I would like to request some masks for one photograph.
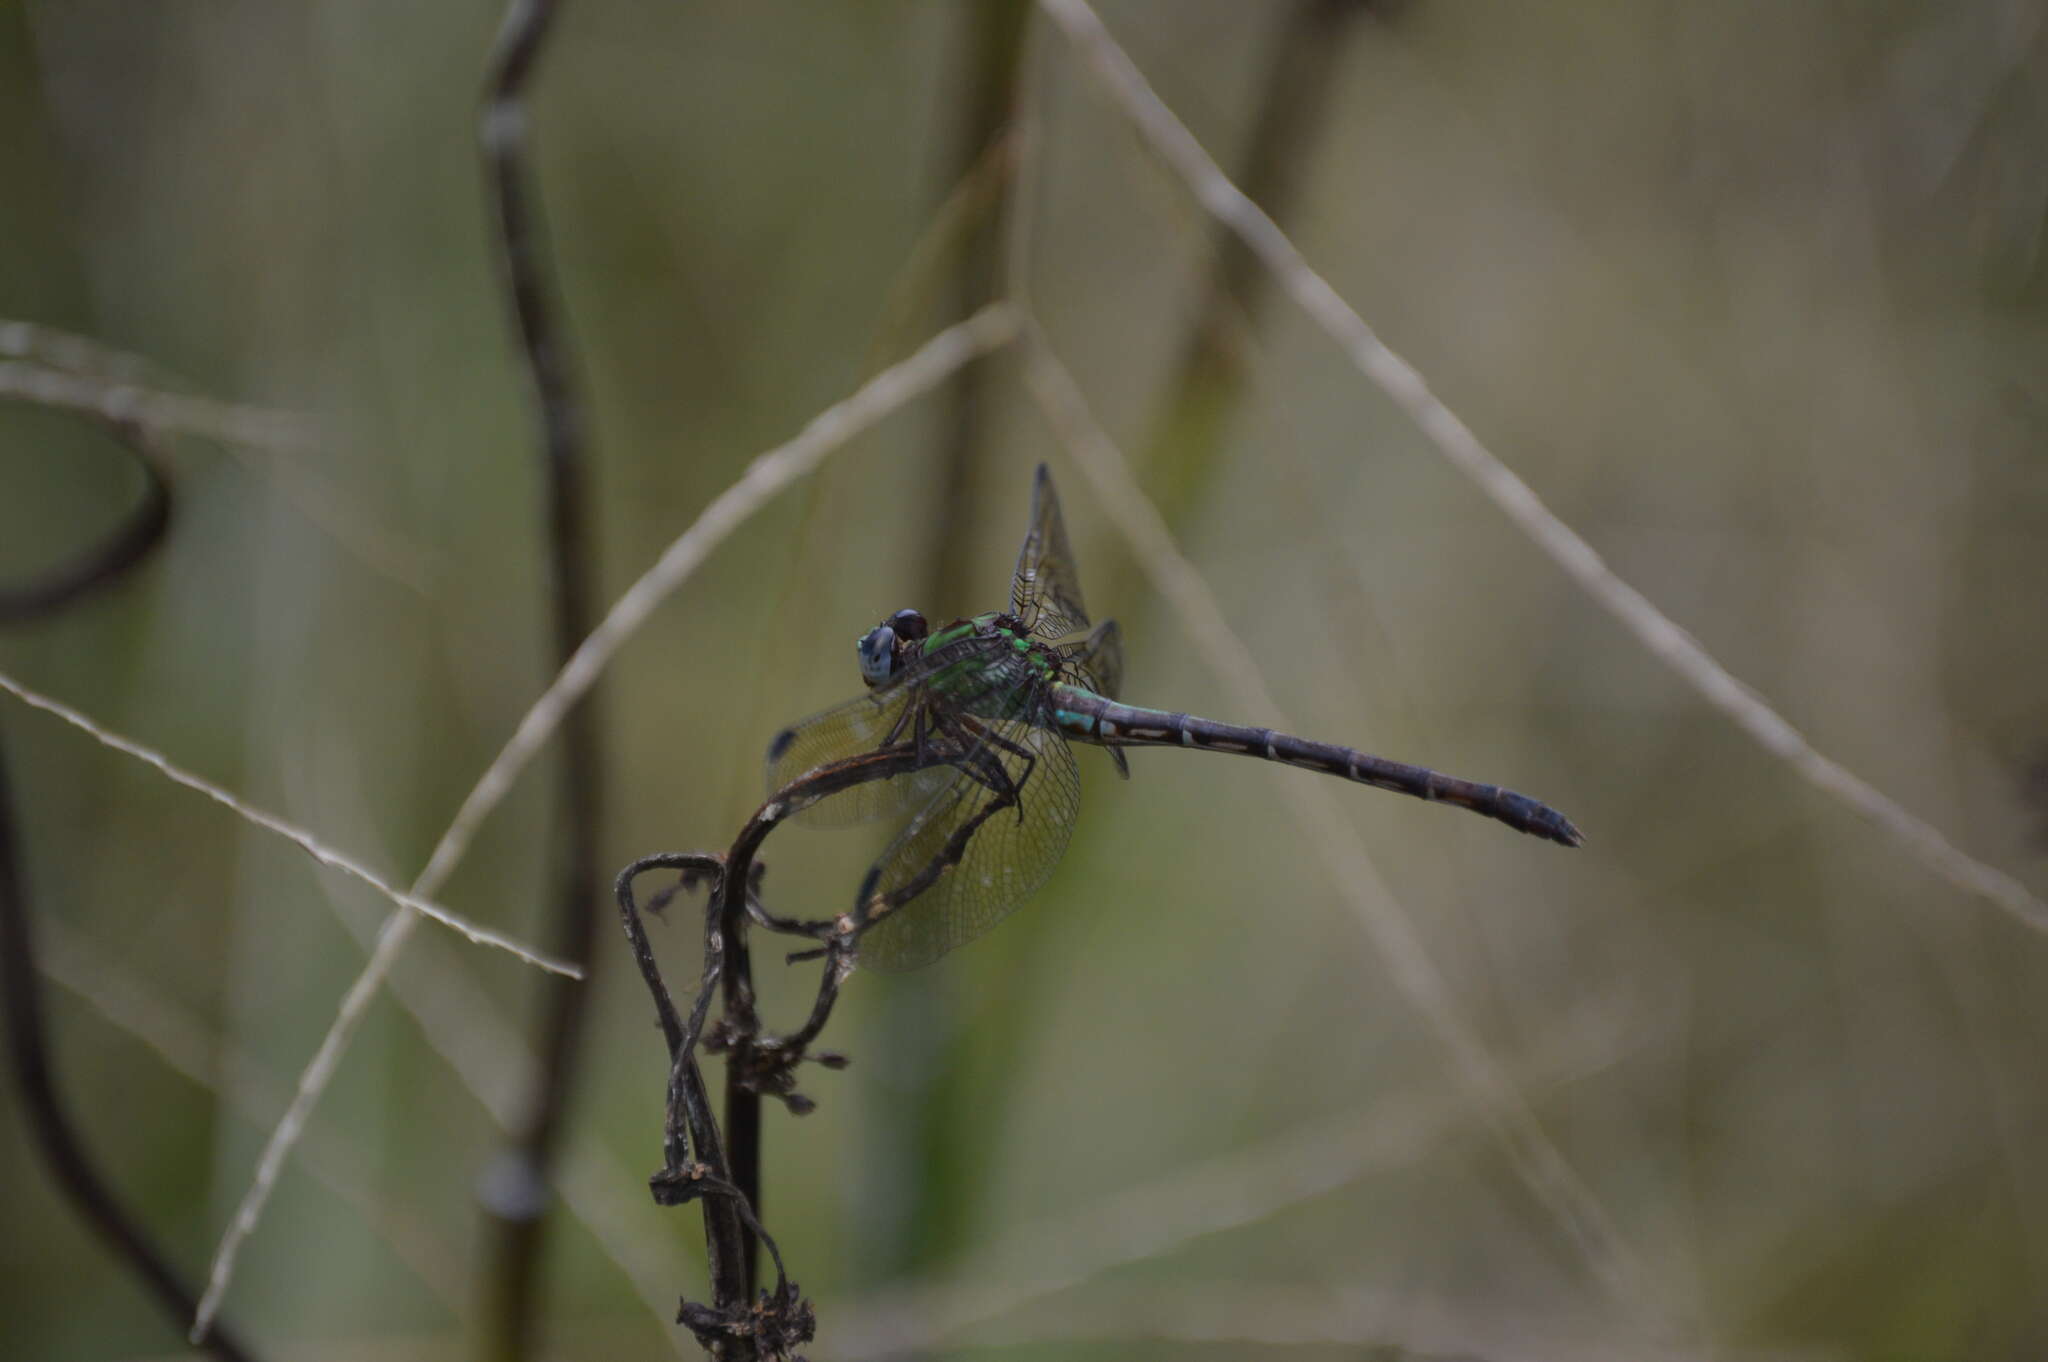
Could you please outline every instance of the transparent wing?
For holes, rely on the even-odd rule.
[[[1058,500],[1047,466],[1040,464],[1036,472],[1030,526],[1020,551],[1012,586],[1011,611],[1034,635],[1053,640],[1089,628],[1089,622]]]
[[[1083,641],[1061,648],[1063,663],[1085,687],[1111,700],[1120,698],[1123,677],[1124,659],[1119,626],[1115,620],[1105,620]],[[1128,760],[1122,748],[1111,746],[1105,748],[1121,778],[1128,779],[1130,775]]]
[[[1083,684],[1108,699],[1120,699],[1124,668],[1124,657],[1119,626],[1115,620],[1105,620],[1082,642],[1062,649],[1063,661],[1078,674]]]
[[[771,742],[767,754],[767,788],[771,794],[818,766],[869,752],[914,737],[913,706],[921,702],[921,692],[914,683],[878,689],[821,712],[779,732]],[[929,800],[954,773],[949,767],[934,767],[852,787],[798,813],[795,820],[813,827],[847,826],[905,812]]]
[[[915,810],[940,790],[954,774],[952,763],[974,740],[943,736],[955,731],[942,717],[968,707],[987,714],[1013,713],[1025,706],[1018,690],[1033,678],[1027,663],[1017,651],[999,638],[966,638],[933,653],[889,683],[782,730],[771,741],[767,756],[767,788],[771,794],[818,766],[878,750],[887,745],[924,741],[933,758],[932,767],[850,787],[795,815],[798,821],[812,827],[846,826]]]
[[[948,772],[954,778],[923,808],[876,862],[861,890],[860,905],[897,900],[897,905],[874,919],[858,938],[861,963],[887,972],[915,969],[984,934],[1041,885],[1064,854],[1079,807],[1079,777],[1071,751],[1059,731],[1020,720],[981,722],[974,727],[985,735],[976,750]]]

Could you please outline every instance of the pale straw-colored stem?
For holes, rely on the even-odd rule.
[[[1321,782],[1282,781],[1280,786],[1307,843],[1323,858],[1327,874],[1385,960],[1394,983],[1445,1045],[1474,1102],[1528,1187],[1556,1218],[1616,1300],[1654,1321],[1665,1311],[1634,1252],[1594,1195],[1541,1126],[1519,1091],[1499,1066],[1425,949],[1417,930],[1373,864],[1357,833]],[[1090,483],[1096,502],[1125,535],[1141,569],[1181,617],[1200,653],[1243,712],[1286,724],[1252,652],[1231,628],[1212,590],[1175,543],[1161,516],[1134,481],[1124,457],[1093,417],[1077,384],[1027,316],[1024,350],[1026,382],[1050,423]]]
[[[149,388],[120,380],[70,373],[30,362],[0,360],[0,397],[94,415],[117,422],[131,422],[156,430],[195,435],[231,444],[297,455],[325,453],[326,443],[298,416]]]
[[[722,492],[619,599],[528,711],[505,746],[472,788],[415,882],[414,893],[433,893],[456,868],[483,820],[499,804],[570,708],[665,598],[682,585],[714,549],[777,495],[859,434],[968,363],[1008,343],[1018,329],[1013,309],[997,302],[935,336],[914,354],[879,374],[847,398],[821,412],[793,439],[757,457],[735,483]],[[202,1338],[230,1283],[238,1251],[258,1221],[284,1161],[368,1005],[402,951],[413,927],[410,914],[398,914],[386,921],[363,971],[346,995],[335,1020],[300,1081],[297,1097],[266,1145],[255,1175],[217,1249],[192,1334]]]
[[[480,926],[423,897],[417,887],[411,892],[400,890],[351,857],[326,845],[312,834],[250,804],[216,784],[183,770],[154,750],[112,732],[67,705],[43,695],[0,672],[0,687],[29,706],[60,718],[106,746],[143,762],[174,782],[200,793],[227,807],[245,820],[293,843],[319,863],[351,876],[401,907],[441,923],[475,943],[501,949],[527,963],[572,978],[581,978],[581,971],[573,965]]]
[[[1210,214],[1239,237],[1266,266],[1282,289],[1418,427],[1442,455],[1476,484],[1540,550],[1653,653],[1749,736],[1808,781],[1884,830],[1929,870],[1959,890],[1992,902],[2035,929],[2048,930],[2048,906],[2011,875],[1968,855],[1930,824],[1816,749],[1798,730],[1723,666],[1694,638],[1609,568],[1592,546],[1547,508],[1528,485],[1488,450],[1471,430],[1431,391],[1419,371],[1393,351],[1306,260],[1285,233],[1230,181],[1207,151],[1150,86],[1086,0],[1040,0],[1040,7],[1057,24],[1135,126]]]

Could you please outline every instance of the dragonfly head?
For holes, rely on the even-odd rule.
[[[890,680],[906,659],[928,635],[928,624],[917,610],[905,609],[896,612],[856,642],[863,679],[871,687],[881,685]]]

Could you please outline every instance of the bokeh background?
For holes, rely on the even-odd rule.
[[[1175,751],[1136,753],[1129,785],[1084,750],[1085,816],[1055,880],[996,934],[917,976],[857,975],[828,1037],[855,1065],[806,1075],[816,1114],[768,1117],[766,1216],[823,1322],[812,1356],[2041,1358],[2048,1347],[2048,937],[1956,888],[1742,735],[1562,576],[1255,270],[1245,269],[1045,20],[1008,4],[576,1],[567,8],[534,96],[537,172],[592,428],[600,582],[609,600],[761,452],[987,293],[1016,158],[985,151],[1019,89],[1040,115],[1029,250],[1035,310],[1300,730],[1553,799],[1589,834],[1571,854],[1453,811],[1333,783],[1334,799],[1472,1025],[1611,1226],[1640,1290],[1617,1293],[1516,1168],[1280,795],[1301,772]],[[2047,890],[2048,667],[2048,12],[2035,2],[1323,4],[1110,0],[1103,17],[1170,105],[1453,408],[1621,573],[1831,754],[1992,864]],[[549,673],[536,437],[500,294],[475,130],[493,4],[18,1],[0,6],[0,313],[143,356],[151,385],[303,415],[317,448],[172,443],[178,517],[166,549],[117,592],[0,639],[4,669],[406,880]],[[602,684],[607,867],[651,851],[721,848],[755,803],[768,735],[857,689],[853,637],[903,604],[948,616],[1001,602],[1039,459],[1060,478],[1093,612],[1123,620],[1133,699],[1245,721],[1190,639],[1000,357],[893,417],[748,523],[628,646]],[[65,1088],[121,1189],[197,1276],[385,906],[272,837],[11,699],[0,702]],[[536,975],[429,927],[355,1042],[245,1259],[227,1315],[271,1357],[436,1359],[474,1352],[483,1239],[475,1192],[534,1047]],[[650,1205],[665,1064],[646,998],[608,924],[544,1290],[553,1356],[663,1357],[690,1348],[663,1316],[704,1289],[697,1218]],[[38,1360],[171,1356],[182,1341],[52,1193],[10,1091],[0,1115],[0,1351]],[[91,422],[0,402],[0,572],[25,579],[118,517],[138,478]],[[504,931],[539,938],[560,817],[543,764],[494,817],[443,899]],[[773,904],[810,915],[842,906],[877,837],[790,830],[769,843]],[[816,968],[766,969],[768,998],[789,1017]],[[686,914],[660,940],[679,979],[695,973]]]

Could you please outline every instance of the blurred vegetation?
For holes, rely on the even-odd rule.
[[[1084,751],[1088,808],[1064,867],[1026,913],[920,977],[857,976],[828,1038],[855,1066],[806,1076],[816,1114],[768,1120],[766,1217],[822,1314],[821,1359],[905,1283],[1047,1280],[1145,1227],[1096,1221],[1089,1240],[1017,1237],[1193,1166],[1345,1119],[1440,1109],[1430,1133],[1243,1224],[1128,1261],[953,1342],[1025,1357],[1289,1354],[1651,1357],[1646,1331],[1698,1355],[2020,1360],[2048,1352],[2048,939],[1959,892],[1742,737],[1562,578],[1288,303],[1239,273],[1214,313],[1215,232],[1057,37],[1034,19],[1020,73],[1043,115],[1030,253],[1036,309],[1304,733],[1528,790],[1569,811],[1590,842],[1570,856],[1426,804],[1346,789],[1344,807],[1465,1007],[1659,1291],[1662,1331],[1608,1296],[1502,1155],[1274,794],[1301,773],[1174,752],[1136,753],[1128,786]],[[1834,756],[1993,864],[2048,887],[2047,812],[2023,795],[2048,746],[2048,15],[2035,3],[1490,5],[1414,0],[1339,25],[1319,112],[1289,136],[1285,226],[1336,287],[1608,562]],[[0,3],[0,312],[144,356],[189,391],[308,415],[326,446],[289,455],[176,441],[177,517],[167,549],[122,590],[0,641],[0,667],[406,880],[548,675],[535,438],[497,284],[474,125],[492,4]],[[576,1],[537,81],[538,172],[591,418],[605,598],[623,588],[747,462],[956,314],[944,209],[976,162],[976,5]],[[197,1276],[384,906],[220,809],[10,701],[0,705],[51,977],[61,1078],[120,1187]],[[1242,720],[1127,553],[1001,359],[981,374],[967,454],[943,393],[899,414],[747,526],[633,641],[603,683],[611,797],[605,859],[724,845],[755,801],[767,735],[858,688],[849,642],[900,605],[948,615],[1001,602],[1036,460],[1060,470],[1093,612],[1124,621],[1132,699]],[[463,1357],[478,1301],[476,1179],[502,1136],[411,1015],[387,997],[371,1012],[247,1256],[227,1313],[273,1357]],[[0,1325],[10,1357],[98,1360],[174,1353],[179,1340],[52,1194],[9,1095],[0,1111]],[[702,1291],[696,1220],[648,1205],[665,1069],[647,1001],[608,933],[571,1142],[660,1260],[637,1264],[670,1294]],[[1103,17],[1193,132],[1242,179],[1294,6],[1119,0]],[[0,403],[0,573],[24,579],[118,516],[136,476],[89,423]],[[397,981],[518,1091],[536,985],[516,963],[427,930]],[[676,1338],[577,1219],[550,1239],[547,1311],[562,1355],[665,1356]],[[442,897],[459,911],[536,940],[556,809],[530,774]],[[783,912],[836,911],[876,842],[791,830],[769,843],[771,897]],[[1198,322],[1221,327],[1231,394],[1199,441],[1175,441],[1166,403]],[[1307,1302],[1371,1302],[1307,1345],[1279,1337]],[[770,1007],[805,994],[762,954]],[[687,913],[665,939],[689,976]]]

